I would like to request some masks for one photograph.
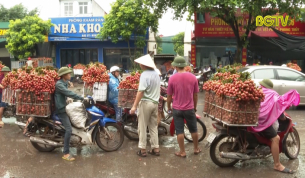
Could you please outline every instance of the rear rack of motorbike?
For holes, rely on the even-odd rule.
[[[224,125],[231,127],[255,127],[259,124],[258,123],[254,124],[233,124],[227,123],[227,122],[215,117],[215,116],[209,114],[205,112],[203,112],[203,116],[205,117],[209,117],[210,118],[214,121],[219,122],[217,123],[222,123]]]

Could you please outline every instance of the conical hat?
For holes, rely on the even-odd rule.
[[[154,68],[155,70],[156,66],[154,62],[149,54],[146,55],[141,57],[135,60],[135,62],[151,68]]]

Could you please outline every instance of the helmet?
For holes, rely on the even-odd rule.
[[[1,72],[10,72],[10,68],[6,66],[4,66],[1,70]]]
[[[120,68],[118,66],[114,66],[110,68],[110,73],[117,71],[120,71]]]

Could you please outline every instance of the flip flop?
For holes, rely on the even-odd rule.
[[[176,152],[175,155],[176,156],[183,158],[186,158],[186,155],[184,155],[182,156],[180,152]]]
[[[0,121],[0,128],[3,128],[4,126],[4,125],[3,121]]]
[[[142,153],[140,149],[137,153],[137,155],[143,157],[147,157],[147,156],[146,152]]]
[[[74,158],[70,155],[67,157],[63,156],[62,159],[69,161],[74,161],[76,159]]]
[[[153,148],[152,150],[147,152],[150,154],[156,156],[160,156],[160,151],[156,152],[155,152]]]
[[[280,171],[281,170],[276,170],[275,168],[275,170],[282,173],[293,174],[297,171],[295,171],[285,167],[284,170]]]
[[[202,152],[202,150],[198,148],[198,150],[193,153],[196,155],[197,155]]]
[[[26,137],[30,137],[31,136],[30,133],[27,132],[22,134]]]

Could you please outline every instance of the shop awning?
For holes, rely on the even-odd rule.
[[[304,60],[305,58],[305,39],[304,37],[300,37],[289,35],[283,32],[273,29],[274,31],[278,36],[279,37],[274,37],[270,38],[266,37],[261,37],[255,33],[251,33],[250,41],[249,50],[258,54],[264,57],[272,59],[273,61],[280,60]]]

